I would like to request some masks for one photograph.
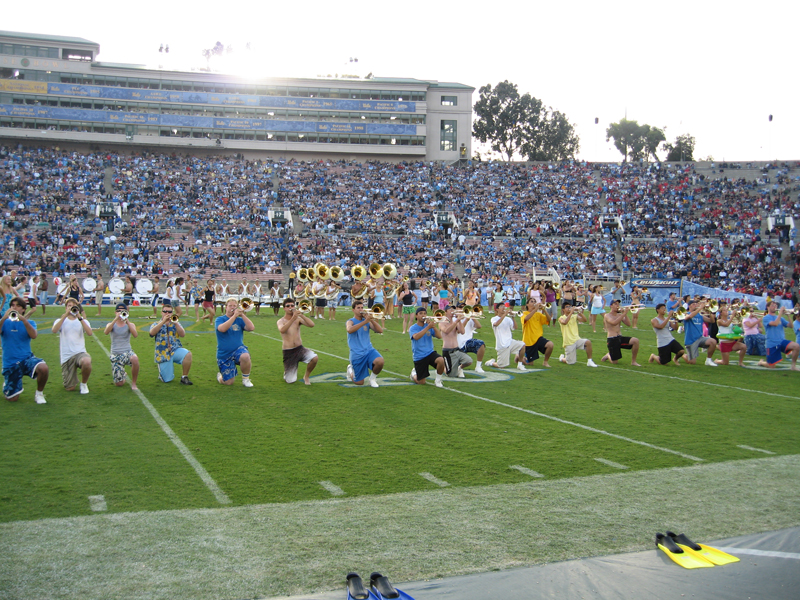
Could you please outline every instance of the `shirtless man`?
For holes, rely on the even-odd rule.
[[[455,309],[453,305],[448,305],[445,310],[446,314],[446,318],[438,324],[443,342],[443,354],[445,362],[446,374],[451,377],[456,376],[460,378],[465,378],[463,367],[467,367],[471,365],[473,361],[467,354],[459,349],[458,338],[458,334],[465,334],[464,324],[461,319],[455,315]]]
[[[307,367],[303,380],[306,385],[310,385],[310,375],[318,361],[318,356],[312,351],[303,347],[300,332],[300,326],[314,327],[314,321],[295,309],[295,303],[293,299],[287,298],[283,304],[285,314],[277,323],[282,340],[284,371],[284,380],[288,383],[294,383],[297,379],[297,370],[300,362],[306,363]]]
[[[622,356],[622,348],[632,350],[631,366],[642,366],[636,362],[639,346],[639,338],[622,336],[621,333],[621,322],[630,327],[631,323],[628,315],[630,307],[621,308],[620,300],[613,299],[610,306],[611,312],[604,315],[604,321],[607,334],[607,342],[608,352],[601,359],[601,361],[609,361],[613,364],[617,364]]]

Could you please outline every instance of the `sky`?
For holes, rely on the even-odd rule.
[[[735,161],[800,159],[796,28],[800,22],[800,3],[767,1],[758,3],[736,1],[608,2],[465,2],[392,3],[359,1],[278,3],[266,2],[183,3],[143,0],[113,9],[114,4],[84,5],[45,0],[4,6],[2,30],[82,37],[101,44],[100,60],[187,69],[205,67],[202,51],[219,41],[235,50],[221,60],[213,59],[212,68],[258,77],[351,74],[427,79],[466,84],[477,88],[507,80],[565,115],[575,126],[581,141],[580,158],[593,161],[620,161],[622,156],[604,136],[608,124],[626,118],[664,129],[668,142],[685,133],[696,137],[695,159]],[[170,46],[169,55],[157,52],[162,43]]]

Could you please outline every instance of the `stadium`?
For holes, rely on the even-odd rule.
[[[791,598],[797,584],[800,449],[793,345],[777,364],[755,342],[720,365],[716,342],[693,363],[658,364],[657,306],[685,298],[686,308],[702,303],[708,338],[726,305],[765,318],[773,299],[787,323],[786,342],[796,341],[799,266],[795,249],[800,165],[797,161],[736,163],[513,163],[472,161],[472,93],[470,85],[410,79],[352,78],[266,80],[254,83],[215,73],[170,72],[95,61],[100,47],[87,39],[0,31],[0,146],[4,295],[44,300],[23,317],[37,323],[31,351],[50,368],[44,403],[33,392],[41,377],[3,405],[0,546],[9,559],[0,570],[0,596],[12,598],[339,598],[348,572],[381,571],[416,598],[589,596],[666,598],[686,596]],[[473,336],[486,346],[461,373],[421,386],[410,326],[424,305],[428,313],[463,304],[482,307]],[[542,331],[553,344],[552,366],[534,360],[498,366],[492,320],[508,306],[520,345],[528,297],[550,315]],[[653,546],[655,533],[669,529],[723,547],[742,562],[708,569],[707,580],[679,568]],[[286,383],[286,299],[302,307],[302,343],[316,355],[307,382]],[[359,299],[370,309],[371,341],[382,362],[370,362],[375,385],[355,385],[350,327]],[[248,358],[229,386],[219,359],[219,322],[242,320]],[[599,323],[581,322],[577,364],[561,362],[570,333],[557,322],[564,302],[588,308],[600,302]],[[614,299],[628,309],[622,335],[635,337],[640,365],[626,347],[618,364],[606,359],[606,315]],[[141,370],[137,384],[132,365],[115,386],[113,327],[122,311]],[[78,315],[84,315],[86,361],[67,374],[58,330]],[[157,326],[181,332],[183,373],[169,383],[158,362]],[[4,308],[4,328],[21,319]],[[668,334],[689,347],[684,330]],[[434,316],[439,331],[453,317]],[[69,299],[84,307],[73,315]]]

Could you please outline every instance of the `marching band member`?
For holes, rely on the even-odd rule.
[[[424,385],[430,374],[429,367],[436,368],[435,387],[443,387],[442,379],[445,369],[445,359],[434,350],[433,338],[441,338],[441,334],[436,328],[432,320],[427,319],[427,310],[421,307],[416,310],[415,317],[415,323],[409,330],[412,346],[412,355],[414,362],[414,367],[411,372],[410,379],[417,384]]]
[[[397,295],[402,305],[403,325],[403,329],[402,333],[406,334],[411,325],[411,323],[415,310],[416,297],[413,291],[410,290],[408,282],[404,282]]]
[[[491,360],[486,362],[487,366],[498,368],[504,368],[509,366],[512,353],[519,370],[526,370],[524,363],[525,349],[525,342],[513,339],[512,333],[516,326],[515,321],[507,315],[510,312],[504,303],[500,303],[495,310],[496,316],[491,319],[491,323],[495,334],[496,342],[497,360]],[[498,284],[501,289],[503,288]]]
[[[472,307],[480,303],[480,295],[478,290],[476,289],[474,281],[470,280],[468,281],[468,285],[464,295],[464,304],[468,306]]]
[[[17,401],[23,391],[23,376],[26,375],[37,382],[37,390],[34,395],[34,399],[37,404],[45,404],[46,400],[43,392],[49,377],[49,369],[45,361],[35,356],[31,350],[30,341],[37,338],[38,333],[35,321],[29,321],[26,315],[26,305],[23,299],[14,297],[0,319],[0,339],[2,343],[2,374],[4,382],[3,391],[7,400],[11,402]],[[16,312],[18,320],[14,321],[9,318],[12,312]]]
[[[157,309],[158,303],[160,296],[160,280],[158,276],[155,276],[153,282],[153,287],[151,291],[152,296],[151,299],[151,305],[153,309],[153,315],[149,318],[153,319],[157,318]]]
[[[305,289],[310,288],[310,294],[306,295],[314,302],[315,310],[315,319],[324,319],[324,308],[328,305],[324,295],[325,295],[326,286],[325,281],[318,278]]]
[[[766,356],[766,337],[764,327],[762,321],[754,311],[751,311],[743,321],[742,325],[744,332],[744,341],[747,348],[747,355]]]
[[[467,367],[471,365],[473,361],[466,353],[461,351],[458,342],[458,334],[465,334],[464,325],[461,319],[455,317],[455,307],[451,305],[445,309],[446,314],[445,319],[439,323],[439,330],[443,344],[443,357],[445,364],[445,369],[448,376],[452,377],[456,376],[460,378],[464,378],[463,367]]]
[[[597,315],[602,314],[604,315],[602,323],[607,324],[605,320],[605,312],[606,302],[599,285],[591,286],[589,295],[591,306],[591,323],[593,331],[596,333],[596,323]]]
[[[482,365],[486,347],[484,341],[479,339],[474,339],[474,331],[482,327],[479,320],[476,318],[464,316],[462,320],[464,332],[457,335],[457,341],[460,351],[464,353],[476,353],[475,370],[476,373],[484,373]],[[463,309],[465,305],[461,304],[458,309]]]
[[[550,324],[550,318],[544,311],[544,305],[536,300],[532,293],[528,298],[525,310],[520,318],[523,332],[523,341],[525,348],[523,363],[529,365],[539,358],[540,353],[544,354],[543,367],[550,368],[549,360],[554,347],[554,343],[543,336],[543,326]]]
[[[95,298],[95,302],[97,306],[97,315],[101,316],[103,300],[105,291],[105,283],[101,274],[98,273],[96,279]]]
[[[363,385],[365,380],[369,375],[369,386],[378,388],[377,376],[382,370],[384,366],[384,359],[372,345],[370,339],[370,332],[383,333],[383,327],[373,316],[370,312],[365,311],[363,299],[353,299],[353,317],[346,322],[346,328],[350,353],[350,362],[347,366],[347,379],[357,385]]]
[[[227,385],[232,385],[237,374],[237,365],[241,366],[242,372],[242,383],[244,387],[253,387],[250,377],[252,364],[249,350],[243,343],[243,331],[253,332],[255,328],[251,320],[247,317],[246,312],[239,307],[237,300],[230,298],[225,305],[225,313],[216,319],[215,326],[217,341],[217,360],[219,368],[217,379],[220,384]]]
[[[192,353],[182,346],[180,339],[185,336],[185,331],[179,321],[172,322],[174,308],[165,302],[162,306],[162,318],[152,325],[149,332],[150,337],[155,339],[155,361],[159,370],[159,380],[165,383],[171,382],[174,378],[174,364],[180,364],[182,368],[181,384],[192,385],[191,381],[188,377],[192,364]]]
[[[688,362],[684,348],[680,344],[671,334],[671,322],[672,312],[667,313],[666,304],[660,303],[655,307],[657,315],[650,321],[656,336],[658,355],[651,354],[649,358],[650,363],[656,362],[662,365],[667,365],[672,361],[677,366],[679,366],[679,362],[682,357]],[[672,358],[673,353],[676,356]]]
[[[274,311],[274,315],[278,315],[280,304],[280,287],[278,281],[274,281],[269,291],[269,301]]]
[[[696,359],[698,358],[701,347],[707,349],[707,357],[705,361],[705,365],[715,367],[717,366],[712,357],[717,347],[717,342],[712,338],[704,336],[702,327],[704,322],[710,324],[714,318],[710,315],[700,314],[706,306],[706,301],[698,302],[694,299],[690,299],[688,311],[684,324],[684,331],[685,337],[684,344],[686,348],[688,356],[686,360],[689,364],[696,364]]]
[[[622,307],[620,300],[613,299],[610,306],[611,312],[604,315],[604,322],[607,333],[607,344],[608,352],[601,358],[601,362],[609,361],[613,364],[617,364],[622,357],[622,349],[630,349],[632,353],[631,358],[631,366],[641,366],[636,360],[639,348],[639,339],[635,337],[621,336],[621,323],[631,327],[631,322],[628,316],[630,307]]]
[[[216,287],[213,279],[209,279],[207,282],[206,287],[202,289],[203,297],[202,307],[205,313],[202,318],[200,318],[198,322],[202,321],[208,318],[209,324],[213,323],[215,316],[215,305]]]
[[[136,390],[139,370],[139,361],[131,346],[130,340],[131,336],[138,337],[138,331],[135,325],[127,318],[122,317],[122,312],[127,312],[127,308],[124,303],[118,303],[115,309],[115,319],[106,325],[103,333],[110,336],[111,341],[110,357],[113,381],[116,386],[123,386],[126,380],[125,365],[131,365],[131,389]]]
[[[77,299],[70,297],[65,303],[65,311],[61,318],[56,320],[52,328],[52,333],[60,335],[60,349],[62,376],[64,387],[67,391],[71,391],[78,387],[78,372],[81,373],[80,394],[89,394],[88,381],[92,371],[91,356],[86,352],[85,335],[92,336],[92,329],[84,314],[83,308]]]
[[[719,337],[719,347],[722,358],[715,361],[719,365],[729,365],[730,352],[739,352],[739,357],[738,366],[742,367],[747,348],[745,344],[739,339],[732,339],[723,337]],[[717,319],[718,331],[718,335],[733,335],[733,315],[729,313],[727,303],[720,303],[719,315]]]
[[[642,304],[643,294],[641,290],[638,286],[633,286],[631,293],[631,305],[638,305]],[[632,320],[632,328],[638,329],[638,313],[634,313]]]
[[[303,346],[300,333],[300,326],[314,327],[314,322],[295,308],[295,300],[287,298],[283,304],[284,316],[276,322],[282,339],[284,378],[287,383],[294,383],[297,379],[297,372],[300,361],[307,364],[303,380],[306,385],[310,385],[310,375],[319,360],[317,354]]]
[[[791,355],[792,360],[791,370],[798,371],[797,360],[800,350],[800,345],[796,342],[791,342],[785,339],[784,328],[789,327],[788,321],[782,317],[785,313],[785,307],[779,307],[777,301],[770,301],[767,305],[767,313],[762,319],[763,324],[766,331],[766,340],[767,352],[766,361],[762,360],[757,364],[770,368],[774,368],[776,364],[783,360],[783,354]]]
[[[331,279],[325,289],[326,301],[328,309],[328,320],[335,321],[336,308],[337,306],[340,287],[336,282]]]
[[[578,322],[586,323],[587,320],[582,311],[577,310],[570,304],[565,304],[572,300],[564,299],[563,314],[558,320],[561,328],[563,340],[564,354],[560,354],[559,361],[566,364],[575,364],[577,360],[577,350],[585,350],[587,357],[587,366],[592,367],[597,367],[596,363],[592,360],[592,343],[589,339],[580,338],[578,330]]]
[[[423,280],[420,285],[420,289],[421,295],[420,297],[421,301],[421,306],[427,310],[430,301],[431,295],[430,289],[428,287],[428,282],[425,280]]]

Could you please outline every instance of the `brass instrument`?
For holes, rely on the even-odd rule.
[[[382,274],[384,278],[388,280],[395,279],[397,275],[397,269],[395,265],[391,263],[385,263],[382,268]]]
[[[557,282],[553,282],[551,285],[552,289],[557,290],[559,290],[561,286],[560,283]]]
[[[246,297],[240,299],[238,303],[238,309],[248,313],[251,310],[255,307],[253,300],[250,298]]]
[[[71,314],[76,316],[80,313],[80,309],[76,306],[73,306],[70,310],[70,312]]]
[[[314,271],[317,278],[321,280],[328,278],[330,270],[328,266],[323,263],[317,263],[314,268]]]
[[[719,311],[719,303],[715,300],[711,300],[707,303],[706,308],[710,313],[715,313]]]
[[[330,292],[327,292],[327,288],[326,287],[325,299],[329,301],[336,300],[341,290],[340,286],[336,285],[334,290]]]
[[[367,276],[367,272],[366,268],[360,265],[356,265],[351,268],[351,276],[354,280],[363,281]]]
[[[13,311],[9,313],[9,315],[8,320],[16,322],[20,320],[19,315],[17,311]]]
[[[434,322],[439,322],[443,321],[446,317],[446,311],[442,309],[438,309],[436,310],[435,310],[432,317],[427,317],[430,319]]]
[[[646,308],[646,304],[635,304],[633,305],[622,306],[619,308],[629,308],[631,314],[637,314],[642,308]]]
[[[306,297],[306,289],[305,285],[301,284],[301,285],[294,289],[294,296],[296,300],[299,300]]]
[[[686,308],[682,307],[679,307],[675,314],[675,319],[679,321],[683,321],[687,319],[689,313],[688,312]]]
[[[303,299],[297,303],[297,311],[304,314],[311,312],[313,309],[313,305],[311,301],[306,299]]]
[[[175,314],[174,314],[170,317],[170,321],[173,323],[178,323],[180,319],[179,315]]]
[[[383,266],[377,263],[372,263],[369,267],[368,271],[370,276],[375,279],[382,276],[383,272]]]
[[[481,319],[485,317],[483,313],[483,307],[479,304],[472,307],[472,311],[471,318]]]
[[[129,312],[127,311],[122,311],[121,313],[120,311],[119,318],[123,321],[127,321],[129,317]]]
[[[338,266],[334,266],[330,268],[329,276],[331,280],[337,283],[341,282],[345,276],[344,270]]]
[[[378,319],[383,319],[385,314],[385,309],[383,305],[379,303],[375,303],[371,309],[365,312],[365,314],[373,318]]]
[[[304,282],[308,280],[308,270],[305,268],[300,268],[297,273],[297,279],[300,281]]]

